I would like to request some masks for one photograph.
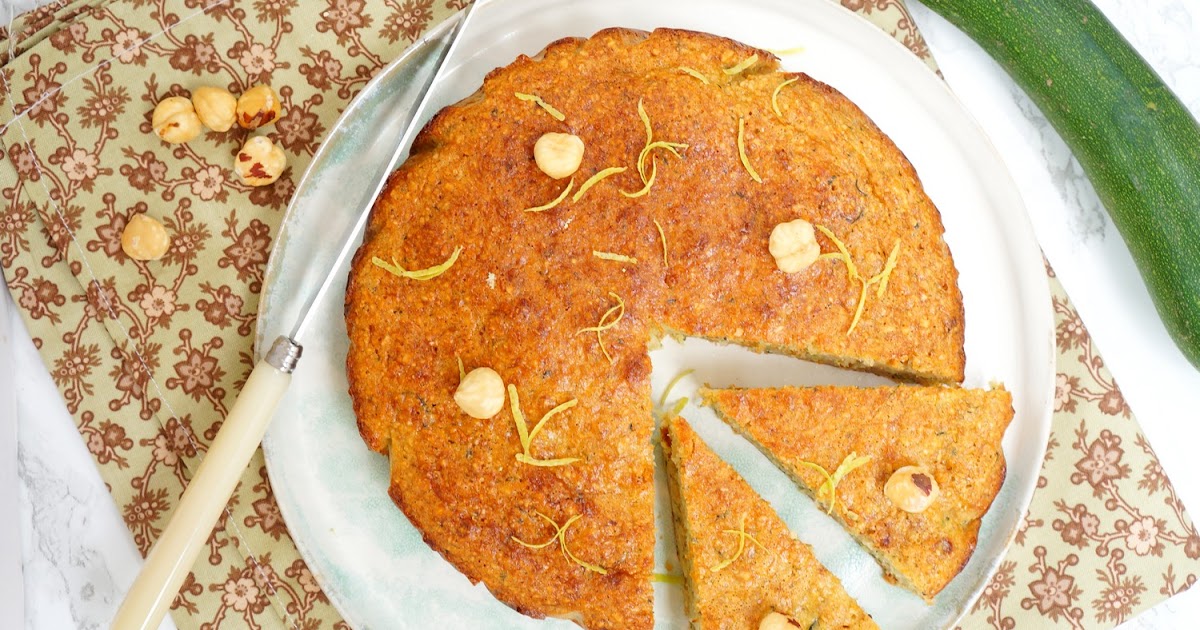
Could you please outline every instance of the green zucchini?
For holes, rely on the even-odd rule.
[[[921,0],[980,44],[1033,100],[1072,149],[1129,248],[1170,336],[1193,365],[1200,368],[1200,125],[1154,71],[1089,0]]]

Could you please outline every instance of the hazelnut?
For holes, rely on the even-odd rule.
[[[280,177],[286,166],[286,156],[280,148],[273,144],[269,138],[262,136],[249,138],[235,157],[234,169],[245,184],[253,186],[261,186],[268,185],[274,182]]]
[[[462,410],[471,417],[479,419],[488,419],[499,413],[504,404],[505,397],[504,382],[497,372],[487,367],[480,367],[472,370],[463,377],[453,396],[455,401]]]
[[[814,263],[820,255],[820,247],[816,240],[813,225],[801,218],[776,225],[769,238],[769,251],[774,258],[780,271],[787,273],[794,273],[805,269]]]
[[[253,130],[266,125],[274,123],[280,117],[281,107],[279,99],[275,92],[267,85],[258,85],[248,90],[237,99],[236,114],[238,124],[245,129]]]
[[[236,116],[237,99],[228,91],[221,88],[204,86],[193,91],[191,102],[197,115],[205,127],[217,132],[226,132],[233,126]]]
[[[918,513],[926,510],[939,495],[940,491],[936,480],[928,469],[922,466],[904,466],[895,471],[885,484],[884,492],[886,496],[895,506],[904,511],[912,513]]]
[[[788,616],[778,612],[772,611],[765,616],[761,621],[759,625],[759,630],[795,630],[802,627],[800,623]]]
[[[163,140],[169,143],[183,143],[193,140],[202,132],[201,122],[194,109],[192,103],[187,97],[173,96],[161,100],[156,106],[152,115],[152,127],[155,134]]]
[[[130,218],[121,235],[121,246],[125,254],[134,260],[143,261],[157,260],[167,252],[171,242],[163,223],[144,214],[136,214]]]
[[[584,153],[584,143],[578,136],[562,133],[546,133],[537,140],[534,147],[534,156],[537,166],[546,174],[555,179],[561,179],[571,176],[579,169]]]

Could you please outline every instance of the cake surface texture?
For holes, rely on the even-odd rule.
[[[963,306],[939,214],[903,154],[852,102],[831,87],[803,75],[783,72],[772,54],[712,35],[663,28],[652,33],[610,28],[586,39],[566,39],[490,73],[477,93],[439,112],[419,135],[405,164],[392,174],[372,213],[348,280],[345,315],[350,342],[346,371],[359,430],[370,449],[390,456],[390,496],[431,546],[474,582],[482,581],[498,599],[531,616],[564,616],[590,628],[647,628],[653,625],[654,501],[653,422],[648,347],[664,334],[702,337],[920,382],[959,383],[963,374]],[[466,370],[489,366],[518,397],[487,420],[465,415],[453,398],[461,377],[459,360]],[[816,224],[822,258],[796,274],[780,272],[767,248],[773,227],[795,218]],[[551,179],[534,164],[533,144],[546,132],[574,133],[587,147],[574,178]],[[415,271],[450,263],[437,277],[416,279],[387,272],[380,262]],[[518,426],[513,402],[529,427],[547,418],[533,438]],[[520,454],[537,461],[574,460],[548,467],[517,460]],[[651,139],[685,146],[646,149]]]
[[[826,386],[803,388],[701,390],[702,403],[714,408],[716,414],[757,447],[826,510],[833,503],[832,515],[875,556],[889,576],[930,601],[959,573],[974,551],[982,516],[988,511],[1006,476],[1006,463],[1001,441],[1013,417],[1012,397],[1004,388],[990,390],[910,386],[866,388]],[[913,514],[900,509],[885,495],[885,486],[895,471],[907,466],[920,466],[935,479],[940,494],[922,511]],[[833,473],[850,453],[871,459],[847,474],[837,484],[832,495],[820,489],[827,479],[811,463]]]

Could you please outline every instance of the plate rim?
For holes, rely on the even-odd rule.
[[[276,284],[289,226],[294,223],[302,197],[301,193],[320,169],[322,158],[334,145],[326,141],[349,123],[372,95],[375,87],[384,82],[419,51],[463,18],[463,10],[457,10],[432,27],[385,66],[355,95],[329,130],[297,184],[283,217],[269,256],[255,321],[266,321],[271,302],[268,298],[270,287]],[[1026,238],[1020,239],[1040,252],[1027,207],[1011,173],[993,142],[977,119],[973,116],[947,82],[906,46],[862,15],[833,1],[811,0],[870,27],[881,44],[897,49],[897,62],[918,66],[935,77],[943,96],[947,97],[975,130],[979,147],[1004,168],[988,175],[997,188],[1008,192],[1013,204],[1023,210],[1020,216],[1012,219]],[[1042,400],[1032,400],[1031,408],[1035,406],[1041,410],[1037,415],[1039,439],[1029,455],[1038,463],[1033,478],[1043,465],[1053,421],[1053,384],[1056,362],[1053,317],[1049,279],[1044,273],[1034,289],[1045,308],[1024,313],[1027,320],[1042,320],[1045,326],[1029,325],[1031,331],[1044,330],[1042,345],[1049,362],[1049,387],[1044,387]],[[946,627],[952,627],[960,623],[985,590],[1020,532],[1020,517],[1006,534],[998,555],[989,558],[981,580],[963,599]],[[311,560],[310,542],[292,535],[289,527],[289,536],[323,591],[329,593],[327,577]],[[1023,515],[1027,513],[1038,485],[1034,482],[1016,490],[1013,505]],[[267,474],[273,485],[277,477],[272,434],[268,432],[262,443]],[[351,627],[367,627],[357,621],[344,602],[330,595],[329,602]],[[259,360],[269,344],[264,334],[265,327],[256,327],[254,359]],[[290,505],[277,501],[285,525],[298,517]],[[802,18],[801,6],[797,6],[788,13]],[[495,4],[504,0],[475,0],[479,4]],[[736,5],[739,0],[718,0]],[[1006,474],[1005,485],[1009,483],[1010,475]]]

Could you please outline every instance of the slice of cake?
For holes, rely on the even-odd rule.
[[[958,574],[973,553],[981,520],[1003,483],[1007,469],[1000,440],[1013,417],[1011,394],[1002,388],[990,390],[910,386],[867,388],[825,386],[806,388],[701,390],[702,403],[714,408],[717,415],[748,439],[849,530],[881,564],[888,576],[930,601]]]
[[[676,417],[667,423],[662,435],[672,502],[675,536],[687,591],[686,603],[692,628],[758,628],[768,616],[801,628],[877,628],[876,624],[843,589],[839,580],[816,560],[809,546],[799,541],[771,508],[736,471],[707,447],[684,419]]]

